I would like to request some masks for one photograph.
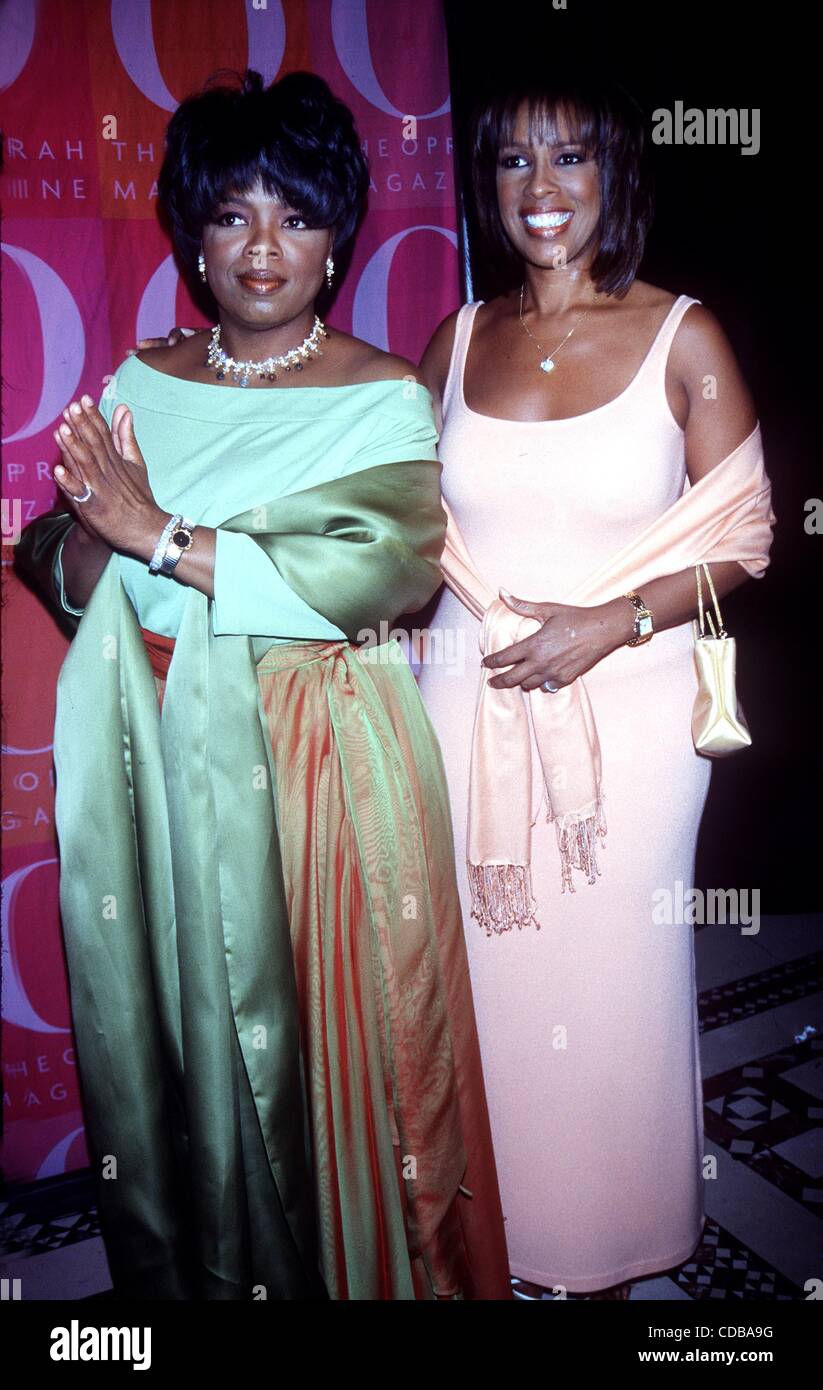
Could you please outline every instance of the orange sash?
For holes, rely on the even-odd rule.
[[[176,643],[176,639],[154,632],[140,625],[140,632],[148,653],[153,673],[158,678],[165,679],[169,668]]]

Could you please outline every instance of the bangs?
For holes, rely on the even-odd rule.
[[[581,146],[589,157],[597,157],[601,146],[600,122],[594,110],[570,96],[551,96],[543,92],[514,94],[502,104],[499,114],[498,127],[500,149],[513,143],[519,111],[525,102],[528,108],[527,122],[528,142],[532,145],[542,144],[549,145],[573,144]]]
[[[199,167],[191,210],[195,220],[204,224],[212,219],[219,205],[230,200],[232,196],[248,194],[259,184],[265,193],[301,215],[311,228],[324,228],[337,225],[346,217],[347,205],[345,194],[322,160],[303,150],[297,157],[287,141],[271,135],[264,144],[238,150],[242,143],[227,132],[216,141],[211,141]]]

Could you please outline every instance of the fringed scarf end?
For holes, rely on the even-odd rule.
[[[539,930],[540,926],[532,910],[536,907],[531,891],[529,865],[497,864],[473,864],[469,862],[468,867],[471,892],[471,915],[485,928],[487,936],[511,930],[516,925],[519,929],[532,924]]]
[[[594,884],[601,871],[597,861],[598,839],[604,839],[607,831],[602,801],[600,797],[579,812],[569,813],[560,818],[554,818],[549,810],[547,821],[554,819],[561,864],[562,893],[568,887],[571,892],[576,891],[572,879],[572,870],[577,869],[584,873],[589,884]]]

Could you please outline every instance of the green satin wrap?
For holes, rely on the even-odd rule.
[[[63,608],[54,584],[53,567],[57,549],[73,525],[77,524],[72,514],[64,508],[56,507],[36,518],[23,529],[20,539],[14,549],[14,568],[34,585],[46,602],[65,635],[70,638],[76,633],[80,619]]]
[[[99,1211],[116,1292],[131,1297],[239,1299],[263,1284],[268,1298],[325,1297],[318,1267],[304,1079],[301,1070],[297,1000],[273,789],[277,778],[255,669],[272,645],[270,638],[212,634],[207,596],[190,586],[167,680],[161,716],[148,655],[113,555],[78,621],[55,606],[76,632],[58,677],[54,752],[57,777],[55,815],[61,855],[60,900],[89,1146],[99,1179]],[[438,564],[446,532],[436,460],[380,465],[255,507],[222,524],[253,536],[293,589],[354,639],[426,604],[441,582]],[[74,518],[55,511],[28,526],[17,548],[17,563],[54,602],[51,568],[56,548]],[[448,1033],[442,992],[430,1004]],[[412,946],[408,922],[397,923],[405,951]],[[454,1124],[452,1104],[444,1106],[444,1124]]]

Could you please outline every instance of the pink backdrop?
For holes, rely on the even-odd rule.
[[[329,322],[417,361],[434,326],[459,303],[445,35],[438,0],[189,0],[0,0],[0,75],[5,129],[3,263],[4,384],[3,525],[4,632],[2,933],[3,961],[4,1176],[13,1181],[51,1175],[87,1165],[58,912],[57,852],[53,826],[52,740],[55,682],[67,645],[46,610],[11,571],[11,548],[21,525],[55,504],[53,429],[65,404],[84,391],[98,398],[107,375],[139,337],[164,333],[172,323],[202,323],[178,277],[154,210],[164,127],[175,105],[218,67],[256,67],[268,81],[292,69],[318,71],[353,111],[372,168],[370,211]],[[408,116],[417,117],[416,140],[408,137]]]

